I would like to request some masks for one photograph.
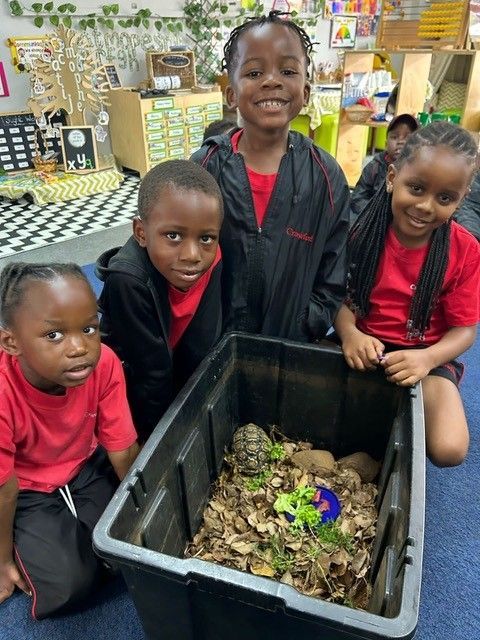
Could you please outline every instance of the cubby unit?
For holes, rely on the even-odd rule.
[[[437,82],[449,81],[449,77],[455,79],[455,75],[460,76],[464,89],[460,101],[459,110],[462,114],[460,124],[470,131],[480,131],[480,85],[478,81],[480,74],[480,51],[472,50],[394,50],[387,52],[383,50],[377,53],[388,53],[395,61],[395,65],[399,70],[398,78],[399,86],[395,114],[409,113],[415,116],[424,110],[428,80],[435,74]],[[336,156],[337,160],[344,171],[349,185],[353,188],[359,179],[366,150],[369,127],[386,127],[387,123],[368,122],[359,124],[350,122],[342,109],[340,116]],[[358,50],[345,53],[343,70],[344,76],[351,73],[367,73],[373,70],[375,50]]]

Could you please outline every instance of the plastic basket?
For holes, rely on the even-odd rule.
[[[345,113],[347,118],[350,122],[357,123],[362,123],[367,122],[374,113],[374,110],[364,106],[355,104],[345,108]]]

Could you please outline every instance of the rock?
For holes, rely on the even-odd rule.
[[[365,452],[358,452],[347,456],[346,456],[337,460],[337,466],[341,469],[350,468],[356,471],[360,476],[363,482],[372,482],[380,470],[380,463],[373,459],[370,455]]]
[[[333,471],[335,463],[335,460],[333,456],[329,451],[323,450],[302,450],[292,455],[291,460],[294,465],[304,469],[312,473],[321,475],[327,472]]]

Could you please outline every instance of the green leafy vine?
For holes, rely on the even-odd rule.
[[[77,27],[82,30],[94,29],[98,27],[106,29],[113,30],[117,27],[126,28],[134,27],[148,29],[153,25],[156,30],[160,31],[164,28],[170,32],[178,34],[183,31],[184,26],[181,19],[154,15],[149,8],[139,9],[135,14],[127,17],[119,14],[120,8],[118,3],[104,4],[99,7],[99,11],[85,15],[78,15],[79,10],[75,4],[69,3],[63,3],[56,5],[51,1],[43,3],[35,2],[29,7],[17,0],[8,0],[11,16],[23,16],[26,12],[35,14],[33,18],[33,23],[38,29],[48,23],[56,27],[62,24],[68,28],[72,27],[74,19]]]

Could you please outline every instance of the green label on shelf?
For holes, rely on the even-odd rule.
[[[215,102],[213,103],[209,103],[204,105],[204,110],[207,111],[222,111],[222,104],[219,102]]]
[[[174,100],[173,97],[171,98],[164,98],[156,100],[153,101],[153,109],[166,109],[173,108],[174,104]]]

